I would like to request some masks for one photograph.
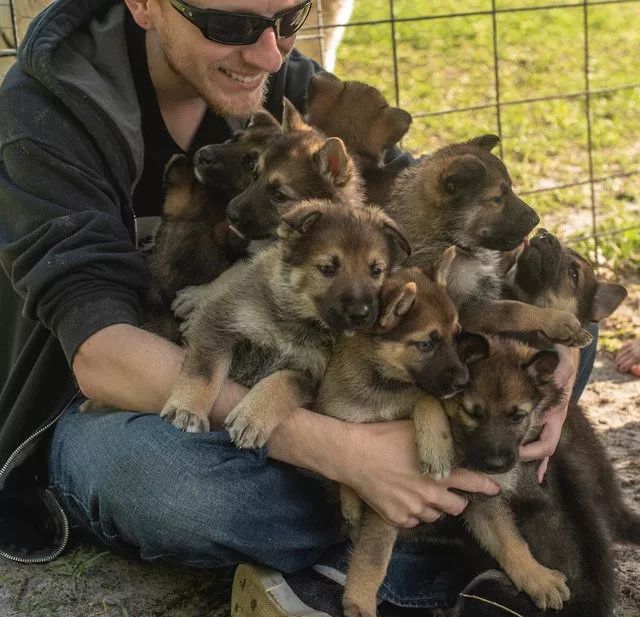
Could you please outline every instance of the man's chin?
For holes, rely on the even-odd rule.
[[[209,84],[206,92],[202,92],[202,96],[206,100],[209,107],[216,113],[221,116],[229,118],[244,119],[249,117],[254,113],[262,108],[266,99],[267,87],[267,77],[252,90],[242,89],[234,89],[232,84],[222,82],[219,79],[211,80]],[[223,77],[223,79],[228,81],[228,78]]]

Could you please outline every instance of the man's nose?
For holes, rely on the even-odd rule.
[[[283,62],[283,54],[278,45],[278,41],[273,28],[267,28],[261,35],[256,43],[246,46],[242,51],[243,60],[248,64],[261,70],[268,73],[276,73],[280,68]]]

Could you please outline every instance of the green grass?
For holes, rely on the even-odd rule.
[[[396,23],[399,104],[414,115],[489,104],[485,109],[416,118],[403,146],[416,154],[431,151],[443,144],[498,130],[493,51],[493,23],[490,15],[464,15],[458,17]],[[577,93],[585,89],[583,13],[581,7],[562,8],[497,14],[498,59],[501,102]],[[519,191],[538,190],[590,179],[585,96],[571,98],[503,105],[501,115],[504,157]],[[640,87],[613,92],[596,93],[591,96],[592,164],[596,179],[640,169]],[[637,55],[640,3],[589,7],[590,80],[593,90],[640,83]],[[336,74],[376,85],[395,104],[395,93],[390,24],[348,27],[338,54]],[[537,193],[526,197],[542,216],[542,224],[571,241],[593,232],[590,185],[586,185]],[[600,234],[640,223],[640,176],[596,183],[596,229]],[[640,228],[622,235],[602,238],[597,255],[591,240],[577,246],[599,264],[640,268]],[[396,18],[491,10],[491,0],[430,0],[429,4],[406,0],[394,0]],[[389,0],[357,2],[352,21],[389,19]],[[545,4],[542,0],[497,0],[498,8],[533,7]]]

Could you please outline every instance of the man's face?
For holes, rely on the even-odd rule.
[[[154,0],[149,3],[149,12],[153,28],[157,31],[165,61],[171,70],[206,101],[208,106],[223,116],[245,118],[262,106],[269,74],[277,72],[286,56],[294,46],[295,36],[278,40],[273,29],[264,30],[257,42],[251,45],[237,46],[224,45],[206,39],[198,28],[177,11],[168,0]],[[301,0],[190,0],[190,4],[199,8],[251,13],[271,17],[276,13],[296,5]]]

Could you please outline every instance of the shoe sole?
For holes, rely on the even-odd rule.
[[[303,603],[294,593],[280,573],[274,570],[247,564],[240,564],[237,569],[233,580],[230,617],[331,617],[326,613],[317,611]]]

